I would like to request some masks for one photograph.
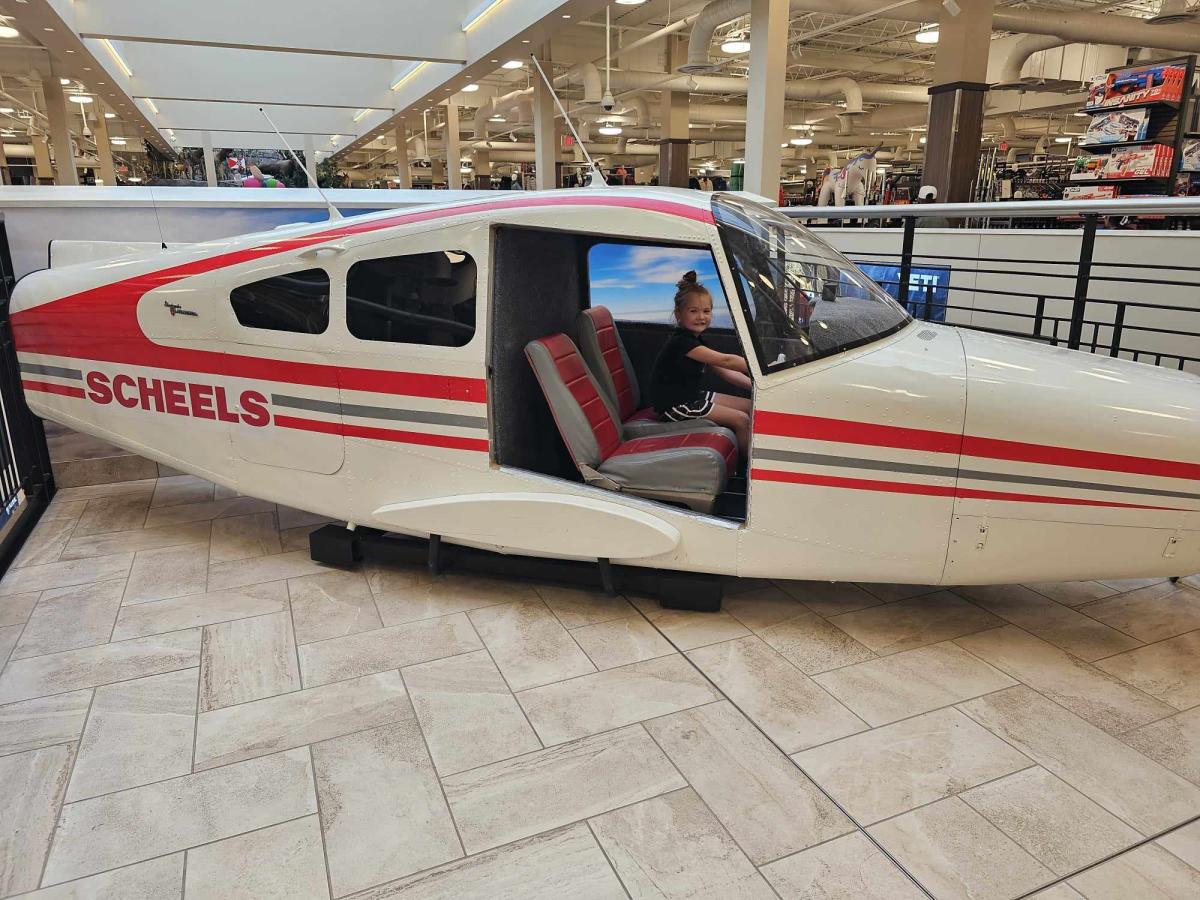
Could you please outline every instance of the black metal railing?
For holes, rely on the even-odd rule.
[[[1077,251],[1070,259],[1025,259],[915,252],[921,217],[935,215],[966,223],[998,215],[995,204],[955,204],[893,207],[829,208],[790,208],[782,211],[796,218],[811,220],[882,218],[902,221],[902,228],[892,232],[899,251],[851,251],[847,254],[859,265],[888,267],[896,275],[876,280],[917,318],[1041,341],[1045,343],[1200,373],[1200,299],[1193,305],[1177,302],[1153,302],[1147,295],[1155,290],[1183,294],[1186,302],[1200,297],[1200,266],[1181,261],[1166,265],[1107,261],[1096,256],[1096,239],[1105,216],[1168,215],[1177,219],[1194,218],[1200,228],[1200,198],[1147,198],[1129,201],[1050,202],[1020,203],[1022,216],[1047,218],[1073,216],[1082,219],[1082,226],[1066,236],[1075,239]],[[923,283],[916,273],[933,270],[944,272],[945,284]],[[837,245],[851,228],[827,236]]]

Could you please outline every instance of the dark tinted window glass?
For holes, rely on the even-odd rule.
[[[475,330],[476,265],[470,255],[455,251],[438,251],[360,261],[350,267],[347,278],[347,323],[350,332],[359,339],[442,346],[463,346],[471,340]]]
[[[253,328],[314,334],[324,333],[328,324],[330,283],[328,274],[322,269],[310,269],[257,281],[235,288],[231,293],[231,305],[240,324]]]

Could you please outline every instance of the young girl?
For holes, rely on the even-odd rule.
[[[738,355],[721,353],[707,346],[702,335],[711,324],[713,301],[709,291],[698,281],[696,271],[688,271],[678,283],[674,303],[674,315],[677,326],[656,359],[651,380],[651,395],[656,411],[667,421],[704,418],[735,431],[742,460],[746,459],[749,445],[751,400],[701,389],[702,374],[709,365],[726,382],[749,391],[752,387],[745,359]]]

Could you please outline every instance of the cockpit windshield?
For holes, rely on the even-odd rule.
[[[912,321],[906,310],[848,260],[794,221],[763,205],[720,193],[713,198],[714,214],[735,278],[763,372],[773,372],[851,349],[892,334]]]

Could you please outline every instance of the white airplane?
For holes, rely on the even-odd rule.
[[[29,274],[15,287],[11,319],[28,403],[34,413],[231,488],[367,528],[509,554],[618,563],[650,570],[791,579],[950,584],[1173,576],[1200,571],[1200,377],[916,320],[836,251],[779,212],[740,195],[625,188],[496,195],[117,256],[100,243],[85,248],[87,261]],[[646,374],[669,330],[673,286],[661,286],[661,325],[618,321],[590,299],[601,290],[589,275],[589,252],[602,243],[678,264],[669,282],[700,258],[716,273],[709,290],[732,326],[709,329],[708,343],[746,356],[754,387],[751,459],[739,459],[731,434],[706,422],[669,425],[648,408]]]

